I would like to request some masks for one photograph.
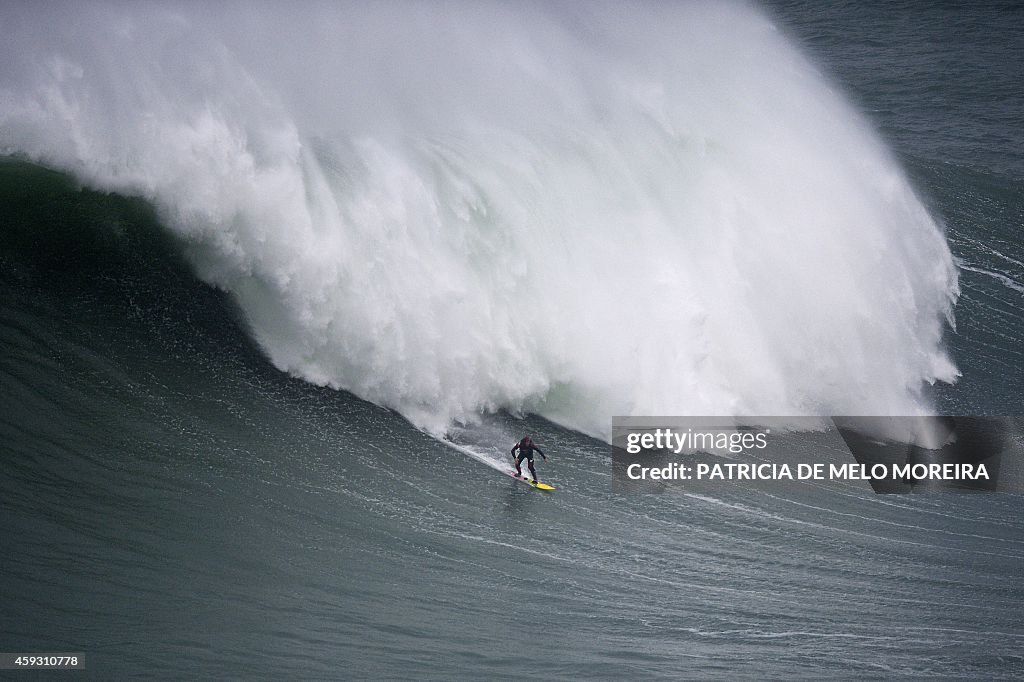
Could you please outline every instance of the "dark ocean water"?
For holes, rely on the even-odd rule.
[[[866,485],[772,487],[736,484],[705,494],[623,495],[612,492],[607,444],[533,417],[491,416],[474,431],[476,440],[528,431],[553,457],[541,470],[560,490],[542,495],[425,435],[397,414],[346,394],[287,377],[266,361],[229,296],[199,282],[147,203],[83,188],[66,175],[15,159],[0,163],[0,588],[0,651],[83,651],[90,678],[344,678],[435,679],[944,677],[1018,678],[1024,675],[1024,503],[1009,495],[875,496]],[[778,3],[769,10],[877,128],[943,225],[961,266],[961,295],[949,344],[962,378],[933,392],[940,412],[1020,415],[1022,411],[1024,315],[1024,138],[1024,13],[1013,3]]]

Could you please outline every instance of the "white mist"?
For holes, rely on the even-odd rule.
[[[0,148],[73,173],[91,187],[147,197],[184,244],[201,278],[234,294],[254,334],[274,365],[308,380],[341,388],[403,413],[419,426],[436,431],[486,410],[532,411],[588,433],[607,437],[612,414],[914,414],[927,410],[920,397],[923,384],[957,376],[941,342],[957,293],[957,271],[943,235],[876,134],[769,20],[747,5],[731,3],[466,3],[247,4],[72,4],[0,8],[6,40],[0,54]]]

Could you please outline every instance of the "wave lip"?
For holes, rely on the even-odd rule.
[[[264,351],[279,368],[396,409],[433,431],[488,410],[532,411],[586,432],[607,437],[612,414],[917,414],[927,410],[921,387],[958,375],[941,341],[958,293],[957,271],[943,235],[876,134],[767,18],[743,4],[573,4],[410,3],[406,5],[262,6],[258,13],[230,3],[201,13],[190,4],[138,7],[55,5],[40,13],[13,6],[0,10],[12,36],[0,50],[0,149],[73,173],[87,186],[148,198],[183,244],[199,276],[236,297]]]

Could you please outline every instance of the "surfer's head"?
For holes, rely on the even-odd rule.
[[[520,444],[525,446],[528,445],[532,445],[532,440],[530,436],[524,436],[520,442]]]

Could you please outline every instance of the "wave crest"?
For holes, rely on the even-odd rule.
[[[767,18],[741,4],[495,4],[466,2],[242,7],[225,4],[201,15],[197,6],[48,6],[47,13],[8,6],[1,10],[13,36],[1,50],[0,148],[67,171],[94,187],[148,198],[183,242],[199,276],[236,296],[266,354],[281,369],[396,409],[421,426],[435,431],[488,410],[532,411],[591,434],[607,436],[612,414],[918,414],[924,383],[955,380],[956,370],[941,345],[958,291],[956,269],[943,235],[873,131]]]

